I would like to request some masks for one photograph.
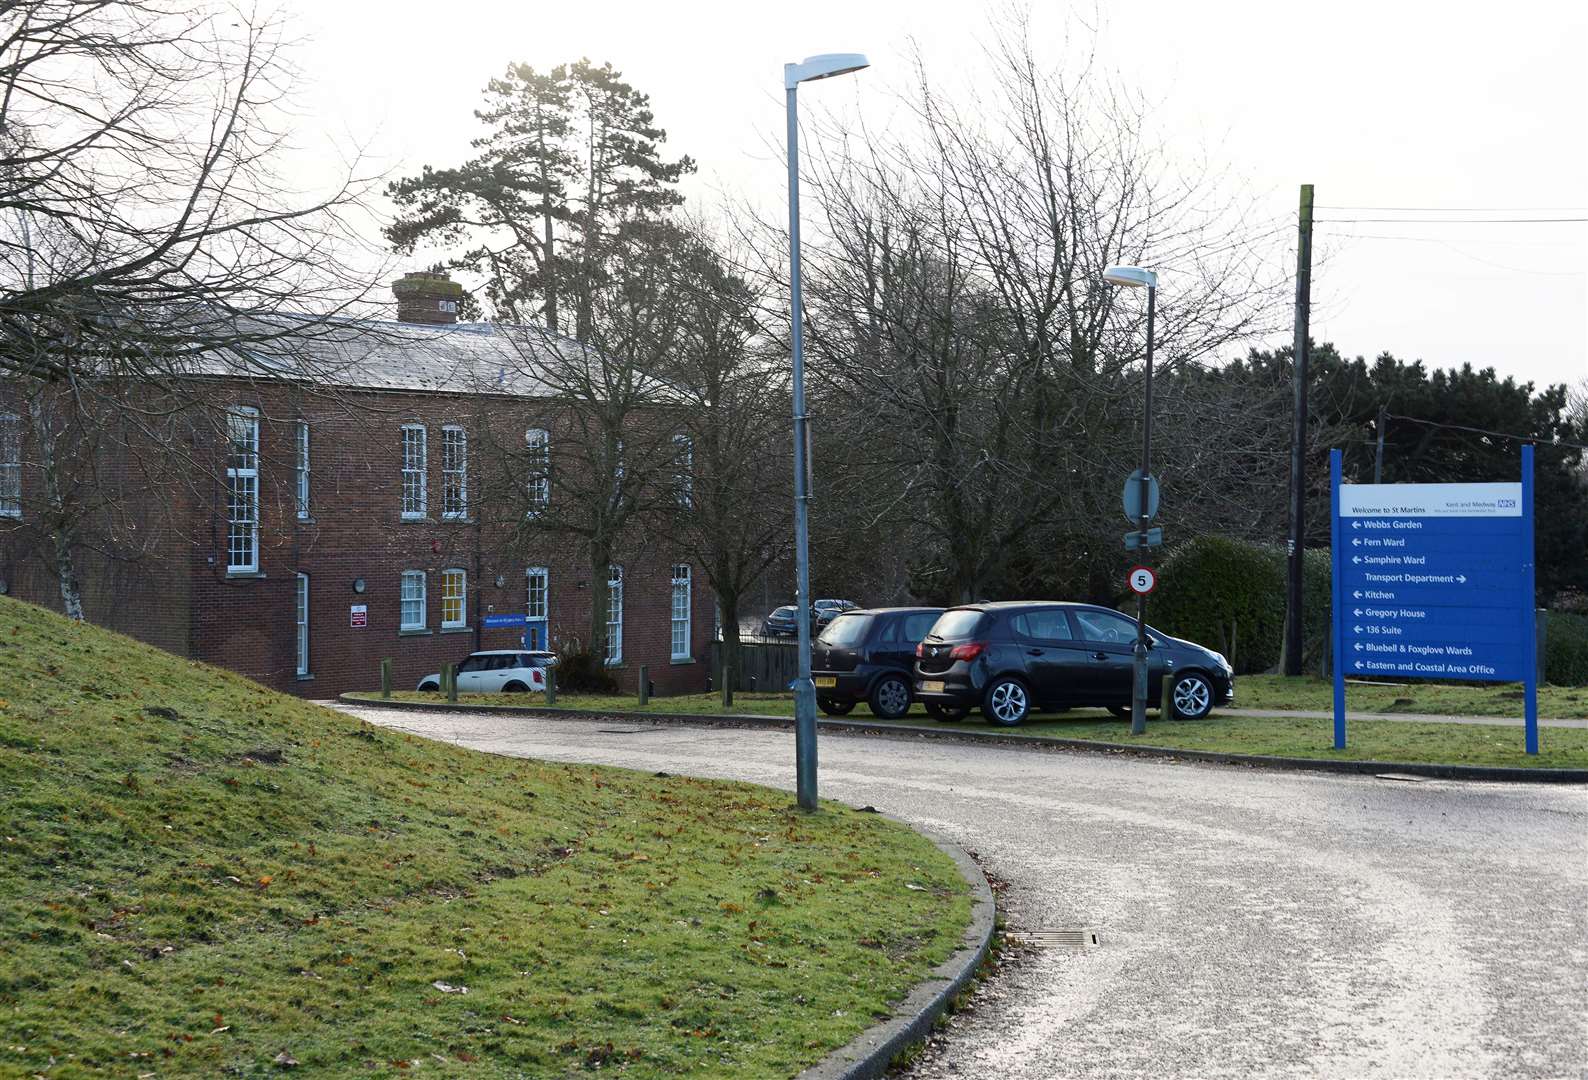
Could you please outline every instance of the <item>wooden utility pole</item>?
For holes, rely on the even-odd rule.
[[[1305,536],[1305,469],[1310,308],[1310,277],[1314,192],[1313,184],[1303,184],[1300,189],[1293,356],[1293,426],[1291,456],[1290,537],[1287,582],[1287,613],[1284,649],[1284,675],[1299,676],[1303,671],[1303,592]]]

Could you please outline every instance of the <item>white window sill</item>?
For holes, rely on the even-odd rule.
[[[472,626],[464,623],[459,625],[443,625],[440,632],[444,634],[469,633],[472,632]]]
[[[405,512],[400,515],[400,520],[404,522],[423,523],[434,523],[435,519],[424,513],[414,514]]]
[[[414,627],[410,628],[401,628],[398,632],[399,636],[426,636],[430,635],[434,632],[425,627]]]
[[[675,666],[690,665],[697,663],[696,659],[692,656],[678,657],[675,656],[670,659],[670,664]]]
[[[296,680],[300,682],[313,681],[315,677],[312,673],[304,672],[300,672],[295,675]]]
[[[262,570],[227,569],[226,574],[226,578],[230,580],[263,580],[268,577]]]

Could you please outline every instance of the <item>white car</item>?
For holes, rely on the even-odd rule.
[[[457,666],[457,689],[459,693],[524,692],[544,692],[546,687],[545,670],[556,665],[556,654],[544,651],[498,650],[472,653]],[[417,687],[419,691],[439,691],[441,687],[440,673],[433,673],[423,678]]]

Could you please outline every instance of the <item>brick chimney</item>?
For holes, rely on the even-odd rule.
[[[444,271],[418,271],[408,273],[391,285],[397,301],[397,317],[399,322],[444,325],[457,323],[459,305],[463,297],[463,288]]]

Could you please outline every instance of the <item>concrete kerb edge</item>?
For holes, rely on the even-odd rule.
[[[932,727],[819,718],[820,729],[887,735],[910,735],[976,744],[1009,746],[1019,749],[1053,749],[1166,758],[1284,770],[1356,774],[1395,773],[1437,779],[1523,783],[1588,784],[1588,769],[1538,768],[1299,758],[1145,746],[1055,737],[988,733]],[[338,700],[344,704],[401,710],[473,712],[487,714],[595,720],[608,719],[715,726],[792,728],[793,718],[752,714],[717,715],[701,714],[630,712],[603,712],[552,707],[521,707],[398,701],[342,694]]]
[[[978,864],[962,848],[930,831],[891,815],[884,815],[923,835],[953,860],[972,893],[971,920],[956,951],[893,1008],[892,1018],[867,1029],[816,1064],[799,1073],[795,1080],[870,1080],[883,1076],[893,1059],[906,1048],[925,1039],[956,995],[972,980],[988,954],[996,927],[996,905],[992,891]]]

